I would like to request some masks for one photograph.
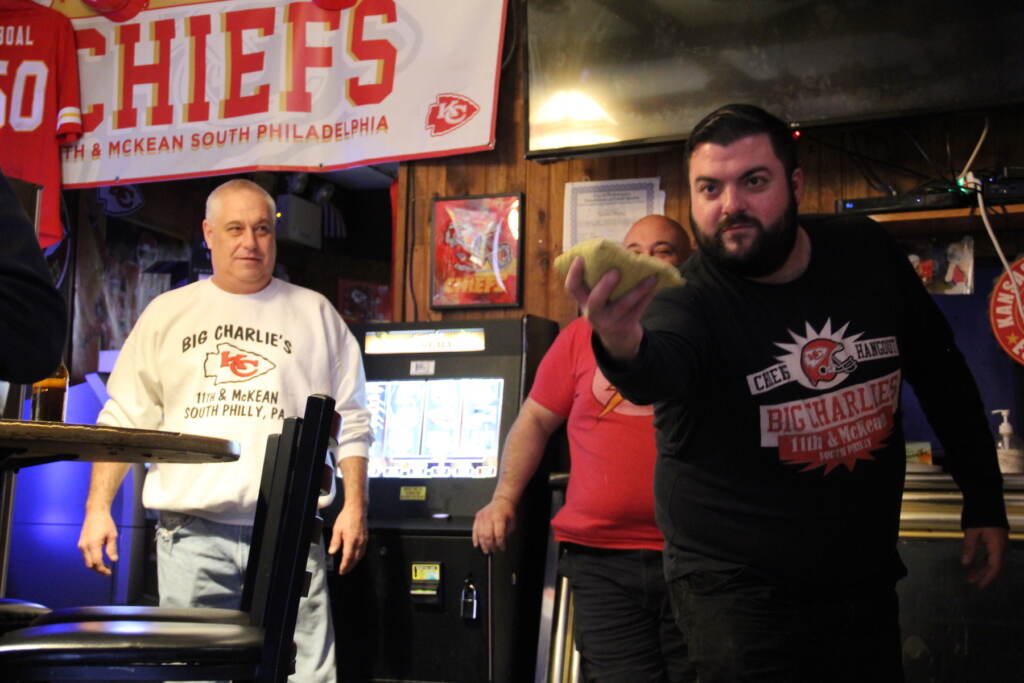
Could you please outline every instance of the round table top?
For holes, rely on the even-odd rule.
[[[66,424],[53,422],[6,420],[0,419],[0,463],[9,466],[20,467],[40,461],[69,460],[119,462],[194,463],[231,462],[239,459],[240,447],[236,442],[218,438],[162,431],[95,425]]]

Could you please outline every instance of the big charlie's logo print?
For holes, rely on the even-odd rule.
[[[807,322],[803,335],[790,331],[791,341],[775,343],[785,353],[776,357],[778,363],[747,376],[748,387],[752,395],[762,394],[792,382],[819,393],[810,397],[778,404],[768,404],[760,406],[760,438],[762,447],[777,448],[781,461],[804,466],[804,470],[823,468],[826,475],[841,465],[852,471],[858,460],[872,459],[871,452],[881,447],[893,428],[895,411],[899,396],[901,377],[899,370],[861,383],[840,387],[863,363],[899,355],[896,337],[861,339],[863,333],[847,334],[848,323],[833,332],[831,321],[827,320],[821,330],[816,330]]]

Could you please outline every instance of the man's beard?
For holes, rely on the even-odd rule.
[[[767,228],[757,219],[743,212],[720,219],[713,236],[705,236],[697,226],[691,209],[689,216],[691,227],[702,252],[715,264],[740,276],[751,278],[768,276],[781,268],[789,256],[795,244],[797,233],[797,202],[791,191],[788,203],[783,215]],[[726,229],[739,223],[756,227],[756,235],[744,254],[729,253],[725,247],[723,234]]]

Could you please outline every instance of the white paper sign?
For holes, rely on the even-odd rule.
[[[647,178],[565,183],[564,203],[563,250],[567,250],[579,242],[600,237],[619,242],[634,222],[650,214],[664,214],[665,193],[660,189],[660,178]]]

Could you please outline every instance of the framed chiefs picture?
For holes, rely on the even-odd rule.
[[[432,214],[432,249],[430,306],[434,309],[500,307],[516,307],[521,305],[521,220],[522,198],[521,192],[495,195],[438,198],[434,200]]]

